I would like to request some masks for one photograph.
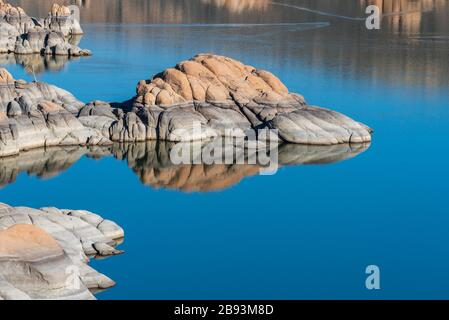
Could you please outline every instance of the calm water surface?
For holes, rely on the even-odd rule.
[[[0,61],[15,77],[31,80],[30,65],[36,66],[37,78],[67,89],[83,100],[123,101],[134,95],[136,83],[200,52],[212,52],[230,56],[249,64],[272,71],[286,83],[290,90],[304,95],[309,103],[339,110],[375,128],[373,144],[358,156],[339,162],[304,165],[285,166],[275,176],[259,176],[250,168],[220,168],[200,181],[194,177],[184,189],[172,177],[185,168],[171,168],[152,158],[153,146],[133,146],[110,151],[72,149],[24,156],[12,163],[1,159],[3,188],[0,192],[0,201],[13,205],[48,206],[91,210],[119,223],[125,230],[124,255],[92,263],[96,268],[116,281],[118,286],[98,295],[102,299],[232,299],[249,298],[298,299],[449,298],[449,202],[447,182],[449,178],[449,6],[447,1],[280,1],[283,5],[262,1],[133,1],[98,0],[65,2],[82,4],[82,21],[86,34],[81,40],[81,46],[93,50],[94,56],[74,61],[18,61],[12,56],[0,56]],[[367,3],[383,3],[384,17],[381,31],[367,31],[361,18]],[[381,267],[381,291],[365,290],[365,267],[372,263]],[[20,5],[31,15],[45,16],[52,1],[9,1]],[[286,150],[287,155],[310,155],[316,150]]]

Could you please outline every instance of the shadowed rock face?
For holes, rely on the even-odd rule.
[[[85,105],[68,92],[44,83],[28,83],[15,79],[5,70],[0,68],[0,156],[8,156],[33,147],[67,145],[102,145],[114,142],[142,142],[152,140],[177,142],[184,141],[206,140],[225,137],[238,138],[256,135],[260,129],[276,129],[276,136],[272,139],[292,143],[312,145],[332,145],[348,143],[366,143],[371,141],[372,129],[335,111],[307,105],[302,96],[290,92],[280,80],[268,71],[260,70],[226,57],[206,54],[201,54],[157,75],[153,79],[140,81],[137,87],[137,95],[128,102],[113,105],[98,100]]]
[[[170,157],[172,150],[183,144],[149,141],[149,142],[130,144],[116,144],[106,147],[79,147],[75,146],[67,147],[40,148],[24,152],[17,156],[0,159],[0,186],[5,186],[14,182],[19,174],[25,173],[43,178],[50,178],[68,169],[84,155],[97,160],[112,155],[119,160],[126,161],[128,165],[139,178],[143,184],[156,188],[180,190],[186,192],[205,192],[216,191],[231,187],[237,184],[246,177],[257,175],[267,167],[257,164],[249,163],[247,156],[241,164],[206,164],[201,161],[189,164],[174,165]],[[291,144],[281,144],[278,151],[279,166],[307,165],[312,164],[328,164],[352,158],[365,151],[370,145],[357,144],[353,145],[343,144],[331,146],[314,146]],[[208,144],[203,144],[201,151],[205,149]],[[224,158],[220,155],[216,158]],[[244,152],[248,150],[240,150]]]
[[[69,37],[83,34],[83,32],[78,21],[72,18],[70,8],[54,4],[47,18],[43,19],[37,19],[29,17],[21,7],[14,7],[0,0],[0,53],[33,54],[80,56],[90,55],[90,51],[81,49],[76,45],[69,41]]]
[[[88,211],[62,210],[51,208],[43,208],[39,210],[23,207],[12,207],[0,203],[0,300],[33,299],[95,299],[90,290],[97,290],[109,288],[115,284],[112,280],[88,266],[89,256],[109,256],[123,253],[114,248],[124,236],[123,230],[114,223]]]

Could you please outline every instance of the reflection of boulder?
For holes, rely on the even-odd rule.
[[[356,156],[369,148],[370,144],[344,144],[329,146],[316,146],[292,144],[282,144],[279,149],[279,163],[282,165],[291,165],[324,164],[328,164],[346,160]]]
[[[245,11],[265,10],[269,7],[270,1],[266,0],[201,0],[202,3],[206,4],[210,4],[220,8],[226,9],[232,13],[241,13]]]
[[[200,164],[189,164],[173,165],[170,159],[171,148],[176,144],[172,143],[164,143],[148,142],[135,144],[114,145],[112,152],[117,159],[126,160],[128,164],[139,177],[141,181],[145,184],[155,188],[172,189],[178,189],[184,191],[212,191],[226,188],[239,183],[244,177],[255,175],[262,169],[258,165],[240,164],[214,164],[210,165]]]
[[[7,64],[17,64],[22,66],[27,73],[31,75],[36,74],[42,73],[47,70],[52,71],[58,71],[62,70],[65,66],[67,62],[79,59],[78,57],[58,56],[52,56],[36,54],[24,55],[19,55],[12,53],[8,54],[0,54],[0,64],[6,65]]]
[[[51,178],[66,170],[81,158],[87,151],[87,149],[75,146],[70,147],[65,147],[43,148],[33,149],[23,153],[19,156],[0,159],[0,186],[4,186],[15,182],[19,174],[26,173],[29,175],[35,175],[41,178]]]
[[[197,191],[214,191],[224,189],[237,184],[246,177],[259,174],[265,167],[258,164],[235,164],[188,164],[174,165],[170,159],[170,153],[175,143],[164,143],[149,142],[135,144],[113,145],[112,152],[117,159],[126,160],[135,173],[140,177],[142,183],[156,188],[175,189],[188,192]],[[279,166],[307,164],[323,164],[336,162],[351,158],[365,151],[370,146],[361,144],[354,146],[347,145],[323,146],[312,146],[289,144],[284,144],[279,147],[278,159]]]
[[[114,223],[88,211],[62,210],[51,208],[43,208],[39,210],[23,207],[12,207],[0,203],[0,300],[33,299],[93,299],[92,291],[109,288],[115,284],[112,280],[88,266],[89,256],[108,256],[122,253],[114,248],[124,236],[123,230]]]
[[[265,171],[268,166],[267,162],[262,165],[259,161],[252,162],[248,160],[248,155],[254,152],[264,152],[268,154],[268,150],[262,150],[234,149],[234,164],[223,164],[216,163],[206,164],[200,157],[189,163],[173,164],[172,157],[172,151],[181,144],[151,141],[142,143],[128,144],[115,144],[109,147],[96,146],[92,147],[64,147],[42,148],[28,151],[14,157],[0,159],[0,185],[6,185],[14,182],[19,174],[26,172],[30,175],[36,175],[41,178],[50,178],[66,170],[83,156],[85,155],[93,159],[99,159],[112,154],[117,160],[125,160],[143,183],[155,188],[174,189],[190,192],[195,191],[213,191],[227,188],[237,184],[246,177],[256,175]],[[313,146],[290,144],[283,144],[279,146],[277,160],[279,166],[315,164],[326,164],[345,160],[356,156],[366,150],[370,146],[361,144],[353,145],[344,144],[331,146]],[[237,156],[240,152],[244,155],[241,162],[236,162]],[[201,153],[209,146],[207,143],[200,146]],[[224,154],[216,155],[214,159],[224,159]],[[271,161],[276,161],[274,156]]]

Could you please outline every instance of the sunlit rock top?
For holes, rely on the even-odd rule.
[[[235,102],[239,104],[260,103],[276,104],[282,102],[303,102],[302,97],[290,94],[287,88],[278,78],[268,71],[258,69],[227,57],[210,54],[200,54],[189,60],[179,63],[176,67],[168,69],[157,75],[150,81],[141,81],[137,87],[138,101],[148,105],[172,105],[190,101],[205,102]]]

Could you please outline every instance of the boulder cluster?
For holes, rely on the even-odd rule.
[[[116,255],[123,252],[114,248],[123,240],[124,231],[112,221],[106,220],[97,215],[87,211],[71,210],[63,210],[52,208],[33,209],[25,207],[13,207],[0,203],[0,300],[53,299],[94,299],[92,292],[99,290],[106,289],[115,285],[114,281],[99,273],[88,265],[89,257],[97,256],[102,257]]]
[[[0,0],[0,53],[13,53],[22,55],[29,54],[39,54],[57,56],[57,55],[72,56],[83,56],[91,54],[89,50],[81,49],[70,41],[70,37],[83,34],[80,24],[73,16],[69,8],[55,3],[49,12],[48,17],[40,19],[29,17],[22,8],[13,6]]]
[[[337,112],[319,107],[309,106],[301,95],[290,93],[280,80],[271,73],[248,66],[230,58],[208,54],[201,54],[161,73],[150,79],[138,82],[136,96],[127,102],[112,104],[100,101],[83,104],[67,91],[45,83],[16,80],[4,69],[0,69],[0,156],[9,156],[31,148],[46,146],[77,145],[106,145],[115,142],[141,142],[151,140],[178,142],[182,141],[205,140],[221,137],[245,137],[256,134],[262,129],[273,129],[276,133],[276,139],[283,142],[310,145],[331,145],[347,143],[366,143],[371,141],[372,130],[367,126]]]
[[[61,145],[87,145],[106,144],[110,143],[109,138],[102,135],[96,130],[83,125],[76,115],[85,106],[66,91],[45,83],[35,82],[28,83],[21,80],[16,80],[4,69],[0,69],[0,156],[7,156],[17,154],[22,150],[39,147]]]

